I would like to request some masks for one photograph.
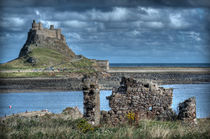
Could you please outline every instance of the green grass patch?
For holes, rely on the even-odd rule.
[[[48,77],[51,75],[49,73],[45,72],[17,72],[5,73],[7,72],[3,73],[0,72],[0,77],[3,78],[18,77]]]
[[[64,72],[70,72],[77,73],[75,72],[82,73],[92,73],[97,71],[97,68],[96,63],[86,58],[75,59],[71,59],[62,54],[55,50],[47,48],[40,47],[36,47],[32,46],[32,51],[27,55],[29,56],[22,57],[0,65],[0,70],[3,71],[13,71],[9,73],[4,72],[0,73],[0,77],[31,77],[44,76],[51,75],[50,73],[40,72],[41,73],[35,72],[18,72],[18,70],[30,70],[35,71],[39,69],[44,69],[48,70],[53,68],[54,69],[59,69],[59,71]],[[28,57],[32,57],[36,60],[36,64],[27,62]],[[53,73],[57,75],[54,76],[61,76],[64,74],[62,73]]]
[[[208,119],[202,120],[198,120],[198,124],[194,126],[184,125],[177,121],[168,121],[168,122],[148,120],[140,120],[138,124],[132,125],[126,125],[128,124],[114,126],[110,125],[103,124],[95,127],[90,125],[86,120],[82,119],[74,120],[70,119],[66,119],[58,116],[52,116],[55,114],[48,114],[41,117],[11,117],[4,120],[0,120],[0,137],[3,138],[77,138],[88,138],[92,139],[97,138],[97,139],[110,138],[128,138],[137,139],[142,138],[140,139],[157,138],[188,138],[192,139],[199,138],[210,138],[210,120]]]

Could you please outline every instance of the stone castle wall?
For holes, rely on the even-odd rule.
[[[44,30],[35,30],[36,34],[38,35],[42,35],[46,38],[49,37],[50,38],[54,38],[61,39],[61,30],[59,29],[55,29],[51,30],[47,29],[42,29]]]
[[[30,31],[29,30],[29,34],[34,34],[32,35],[37,36],[42,39],[50,38],[54,38],[65,41],[65,39],[63,35],[61,33],[61,29],[55,29],[53,25],[52,26],[51,24],[49,29],[45,28],[43,28],[42,24],[40,22],[38,23],[35,22],[35,19],[32,24],[32,27]]]
[[[112,94],[112,95],[106,98],[109,100],[109,104],[111,108],[111,110],[107,112],[102,111],[102,119],[106,122],[112,124],[122,123],[126,121],[127,119],[127,115],[129,112],[135,114],[135,118],[140,119],[148,118],[155,119],[162,119],[164,120],[172,118],[173,112],[171,108],[173,94],[172,93],[173,89],[165,89],[154,84],[148,83],[137,82],[137,81],[131,78],[127,78],[123,77],[121,82],[121,86],[118,88],[113,89]]]

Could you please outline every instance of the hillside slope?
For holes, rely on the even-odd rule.
[[[0,69],[1,71],[10,70],[17,71],[24,70],[28,70],[35,71],[38,69],[53,71],[57,69],[57,71],[66,69],[64,70],[71,72],[82,72],[80,71],[89,72],[94,72],[98,70],[99,69],[95,61],[86,58],[80,55],[80,56],[76,55],[68,46],[66,43],[65,38],[61,33],[61,29],[55,29],[51,24],[50,29],[43,28],[41,23],[37,23],[33,20],[32,26],[33,27],[29,30],[27,39],[19,54],[19,57],[13,60],[3,64],[0,64]]]

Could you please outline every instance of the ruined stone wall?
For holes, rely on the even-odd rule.
[[[103,112],[102,113],[102,119],[106,122],[114,124],[126,121],[128,112],[136,113],[135,114],[137,119],[151,118],[152,119],[170,119],[173,114],[171,107],[172,101],[172,89],[165,89],[154,84],[150,83],[146,83],[138,82],[135,80],[131,78],[127,78],[123,77],[121,82],[121,86],[119,88],[113,89],[112,94],[112,95],[106,98],[109,99],[109,104],[111,108],[111,110],[107,112],[109,113]]]
[[[179,107],[179,111],[178,118],[180,120],[186,121],[184,122],[196,123],[196,102],[195,97],[191,97],[193,98],[190,98],[179,104],[178,109]]]
[[[83,79],[84,85],[83,89],[84,101],[84,118],[86,118],[90,123],[94,125],[98,125],[100,122],[100,91],[96,78],[91,78],[93,79],[87,78],[85,79]]]

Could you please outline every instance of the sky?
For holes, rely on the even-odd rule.
[[[81,54],[92,59],[106,59],[113,63],[210,63],[210,0],[0,0],[0,63],[6,62],[18,57],[19,52],[27,38],[27,34],[31,26],[33,18],[38,22],[42,22],[45,28],[49,28],[50,24],[54,24],[56,28],[61,28],[69,47],[77,54]]]

